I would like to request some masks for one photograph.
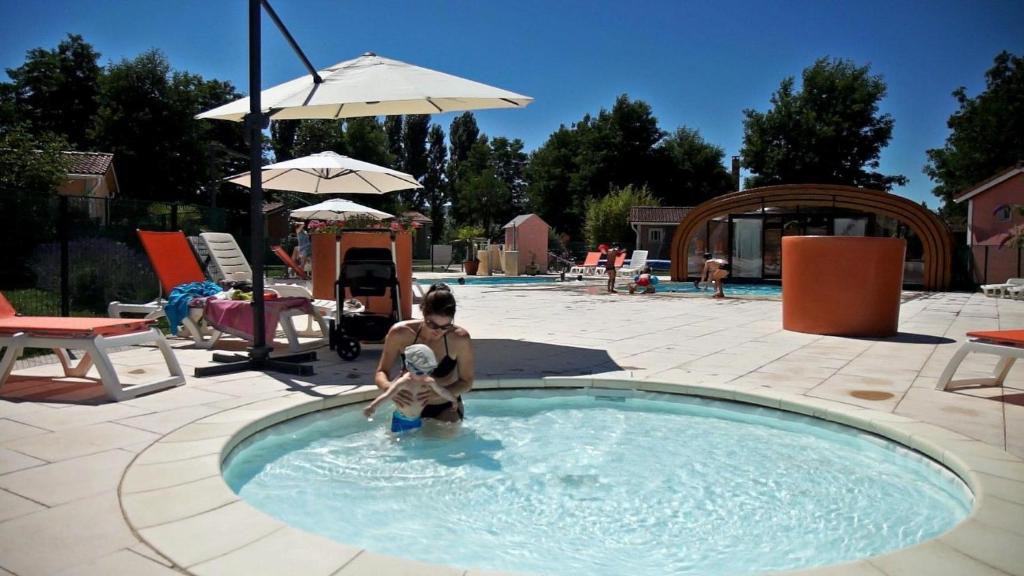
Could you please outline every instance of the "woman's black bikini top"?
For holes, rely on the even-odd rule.
[[[450,357],[447,340],[447,332],[444,337],[445,350],[445,354],[431,374],[435,379],[447,376],[457,367],[457,359]],[[413,344],[417,343],[423,324],[417,329]],[[401,355],[403,362],[403,367],[405,362],[404,351]]]

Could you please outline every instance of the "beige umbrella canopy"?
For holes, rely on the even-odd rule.
[[[424,187],[412,176],[408,174],[327,151],[262,167],[262,188],[270,189],[323,194],[343,193],[380,194],[401,190]],[[246,172],[235,176],[228,177],[227,181],[251,188],[251,172]]]
[[[353,202],[349,200],[335,198],[306,207],[293,210],[289,213],[292,219],[303,220],[318,220],[343,221],[354,216],[368,217],[377,220],[385,220],[395,217],[388,213]]]
[[[273,119],[313,119],[412,114],[425,114],[495,108],[522,108],[534,100],[530,97],[433,70],[382,57],[371,52],[317,71],[323,82],[317,83],[310,74],[260,92],[261,110]],[[250,111],[249,98],[244,98],[200,114],[196,118],[212,118],[239,121]]]

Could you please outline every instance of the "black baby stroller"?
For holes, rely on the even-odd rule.
[[[360,341],[382,342],[391,328],[400,319],[397,271],[390,251],[386,248],[349,248],[346,253],[335,288],[339,313],[337,322],[330,331],[330,345],[343,360],[354,360],[361,352]],[[390,312],[386,314],[368,312],[372,298],[390,298]],[[358,299],[363,306],[363,311],[344,312],[346,299]]]

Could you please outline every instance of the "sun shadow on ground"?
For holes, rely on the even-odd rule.
[[[571,376],[595,374],[623,370],[609,355],[606,350],[576,347],[518,340],[504,339],[475,339],[473,343],[477,378],[534,378],[546,376]]]
[[[922,334],[899,332],[895,336],[883,337],[849,337],[850,339],[857,340],[909,344],[925,344],[934,345],[955,343],[956,340],[944,337]]]
[[[105,390],[98,379],[88,378],[74,378],[58,376],[11,375],[0,392],[0,399],[15,402],[43,402],[65,404],[98,405],[113,402],[106,394]]]

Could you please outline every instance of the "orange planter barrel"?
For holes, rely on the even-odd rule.
[[[904,239],[862,237],[794,236],[782,238],[783,329],[800,332],[841,336],[890,336],[897,334],[906,244]]]
[[[320,299],[335,299],[334,287],[337,280],[336,265],[336,237],[332,234],[310,234],[313,251],[313,273],[312,292],[314,297]],[[410,232],[403,231],[397,233],[395,243],[398,281],[402,319],[411,318],[412,308],[412,244]],[[386,233],[346,232],[341,235],[341,250],[342,260],[348,248],[359,247],[390,248],[390,235]],[[390,309],[390,294],[385,298],[372,298],[367,311],[375,313],[387,313]]]

